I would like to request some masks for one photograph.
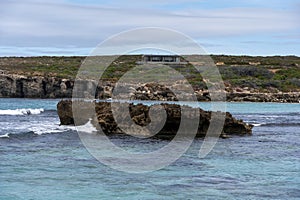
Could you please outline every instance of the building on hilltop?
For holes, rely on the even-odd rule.
[[[187,64],[187,62],[183,60],[180,56],[176,55],[143,55],[141,61],[137,62],[137,64],[153,63],[164,64]]]

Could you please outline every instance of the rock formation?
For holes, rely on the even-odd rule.
[[[24,98],[58,98],[71,97],[72,95],[73,81],[56,77],[29,76],[14,74],[10,74],[2,73],[0,76],[0,97]]]
[[[31,76],[27,75],[23,75],[6,73],[2,71],[4,73],[0,73],[0,98],[4,97],[9,98],[71,98],[74,85],[74,80],[72,79],[62,78],[54,76],[43,76],[35,75]],[[101,82],[98,86],[96,91],[95,98],[104,99],[111,97],[111,92],[113,87],[109,81],[105,82],[106,83]],[[95,87],[94,83],[87,80],[83,80],[81,86],[86,90]]]
[[[237,93],[227,93],[227,101],[240,102],[246,101],[247,102],[271,102],[290,103],[300,103],[300,93],[298,92],[294,92],[284,93],[280,92],[276,93],[250,93],[241,92]]]
[[[74,85],[74,79],[61,78],[56,76],[24,75],[7,73],[6,71],[0,71],[0,98],[4,97],[9,98],[71,98]],[[300,93],[296,92],[282,93],[283,92],[273,93],[251,93],[242,91],[240,92],[227,92],[227,101],[239,101],[262,102],[277,102],[300,103]],[[176,101],[177,99],[173,92],[167,87],[157,84],[149,83],[142,85],[128,85],[132,88],[131,93],[131,99],[142,100]],[[91,88],[97,88],[95,94],[95,99],[106,99],[112,97],[112,93],[116,84],[110,81],[100,81],[96,87],[94,83],[83,79],[82,84],[83,89],[87,91]],[[195,90],[195,94],[199,102],[200,101],[210,101],[211,99],[208,91]],[[176,87],[175,83],[172,87]]]
[[[111,103],[107,102],[98,102],[96,103],[79,101],[73,102],[70,100],[61,100],[57,106],[58,114],[60,119],[61,125],[70,125],[74,124],[74,121],[72,109],[72,103],[77,104],[74,106],[79,106],[81,111],[86,109],[90,104],[94,104],[96,116],[92,117],[80,111],[79,119],[76,117],[76,125],[82,125],[88,122],[89,118],[93,118],[93,123],[98,123],[105,134],[122,134],[124,133],[115,120],[117,118],[126,118],[125,111],[119,110],[116,112],[118,116],[113,115],[111,108]],[[167,119],[162,129],[154,136],[159,137],[174,137],[178,129],[181,122],[181,109],[179,105],[162,103],[164,104],[160,104],[165,110],[167,114]],[[252,132],[252,125],[247,124],[240,120],[235,119],[228,111],[225,116],[225,122],[221,136],[222,137],[226,137],[230,135],[250,135]],[[143,127],[151,122],[149,115],[150,108],[155,110],[155,107],[141,104],[133,105],[135,104],[129,104],[129,108],[131,120],[136,124]],[[200,117],[198,128],[197,137],[201,137],[205,136],[211,121],[212,112],[203,110],[199,108],[189,108],[193,112],[198,112]],[[117,104],[116,109],[123,109],[118,104]],[[195,113],[189,116],[192,119]],[[157,119],[151,119],[154,120],[159,120]]]

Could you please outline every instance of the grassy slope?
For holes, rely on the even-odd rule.
[[[254,88],[258,91],[274,90],[274,88],[281,91],[300,91],[300,57],[292,56],[253,57],[247,56],[235,56],[213,55],[211,56],[215,63],[223,61],[224,65],[219,66],[219,70],[226,84],[235,87],[242,87]],[[69,78],[74,78],[81,64],[85,57],[2,57],[0,60],[0,70],[5,70],[13,73],[30,75],[53,76]],[[141,56],[122,56],[109,67],[104,75],[105,79],[111,79],[120,77],[131,68],[135,66],[136,61],[140,60]],[[205,87],[201,77],[193,67],[190,65],[187,67],[183,68],[179,66],[172,66],[187,78],[194,87],[201,88]],[[255,65],[248,64],[252,62],[257,64]]]

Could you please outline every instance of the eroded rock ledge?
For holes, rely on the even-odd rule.
[[[0,97],[3,98],[71,98],[74,85],[74,80],[53,76],[27,75],[12,74],[2,70],[0,70]],[[260,102],[272,102],[295,103],[300,103],[300,92],[256,93],[240,90],[238,91],[226,92],[226,101],[232,101],[237,102],[241,101]],[[132,92],[133,99],[143,100],[176,101],[176,98],[169,88],[156,84],[150,83],[145,85],[132,85]],[[101,81],[97,84],[87,80],[82,80],[81,84],[84,89],[90,91],[96,87],[95,96],[96,99],[106,99],[112,97],[112,92],[115,87],[115,83],[108,81]],[[194,95],[197,97],[198,101],[211,101],[209,92],[205,90],[204,91],[195,89]],[[177,86],[175,83],[173,87]]]
[[[121,109],[123,107],[115,103],[117,110],[117,116],[113,115],[111,108],[111,103],[107,102],[99,102],[95,103],[79,101],[72,102],[71,100],[61,100],[57,106],[58,114],[60,119],[61,125],[70,125],[74,124],[74,119],[72,109],[72,103],[80,108],[80,115],[76,119],[76,125],[82,125],[87,123],[92,118],[92,124],[98,123],[105,134],[122,134],[124,133],[117,124],[114,117],[122,118],[128,120],[126,117],[126,111]],[[164,104],[160,104],[165,110],[167,114],[166,122],[163,127],[154,137],[174,137],[178,130],[181,120],[181,109],[179,105],[162,103]],[[251,135],[253,126],[235,118],[228,112],[225,114],[225,121],[221,137],[227,137],[231,135]],[[151,121],[149,114],[150,107],[155,112],[156,107],[139,104],[129,104],[129,108],[131,120],[137,125],[142,127],[148,125]],[[212,112],[203,110],[199,108],[194,108],[188,107],[191,112],[185,116],[193,120],[193,116],[197,116],[193,112],[199,112],[200,117],[198,129],[196,137],[204,137],[206,134],[211,120]],[[88,109],[92,103],[95,108],[95,115],[84,111]],[[141,132],[136,134],[145,134]],[[152,119],[156,121],[160,119]]]

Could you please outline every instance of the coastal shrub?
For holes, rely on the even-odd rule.
[[[293,85],[300,88],[300,79],[296,78],[292,78],[292,80],[291,78],[289,82]]]
[[[273,77],[275,75],[267,69],[266,68],[262,68],[255,66],[231,66],[229,67],[220,67],[219,69],[221,74],[224,79],[235,79],[243,77],[255,77],[261,79],[269,79]]]
[[[288,78],[293,78],[300,79],[300,68],[289,68],[287,69],[282,69],[276,72],[275,75],[275,79],[280,80],[284,80]]]
[[[261,87],[266,88],[271,87],[276,88],[280,88],[281,82],[277,80],[266,80],[262,82],[261,83]]]
[[[231,83],[233,86],[246,87],[252,88],[256,88],[258,87],[257,83],[258,84],[260,85],[258,81],[249,79],[235,79],[231,81]]]

